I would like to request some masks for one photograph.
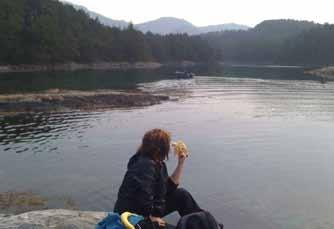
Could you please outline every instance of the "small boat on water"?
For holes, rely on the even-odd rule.
[[[190,79],[194,77],[195,75],[194,73],[186,71],[177,71],[173,74],[179,79]]]
[[[320,79],[320,81],[322,84],[326,84],[328,82],[328,78],[324,76],[321,76]]]

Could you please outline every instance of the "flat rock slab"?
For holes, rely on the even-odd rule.
[[[0,215],[0,229],[45,229],[49,228],[56,229],[91,229],[96,227],[94,226],[108,214],[105,212],[81,211],[66,210],[60,209],[51,209],[53,210],[34,211],[21,214],[17,215]]]

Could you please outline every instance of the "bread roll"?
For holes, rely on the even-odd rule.
[[[182,141],[175,141],[177,142],[172,142],[172,146],[174,150],[174,152],[176,156],[183,155],[187,157],[188,157],[188,150],[186,144]]]

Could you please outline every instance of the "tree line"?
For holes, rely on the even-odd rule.
[[[322,25],[306,21],[284,20],[269,20],[261,23],[252,29],[245,31],[230,31],[216,32],[193,36],[182,34],[159,35],[150,33],[145,34],[135,29],[131,24],[125,29],[113,28],[102,25],[97,19],[91,19],[84,10],[77,10],[69,4],[64,4],[56,0],[0,0],[0,64],[49,64],[73,62],[88,63],[105,61],[126,62],[146,61],[169,62],[191,61],[198,62],[216,62],[222,60],[226,62],[272,64],[305,65],[325,65],[334,64],[334,25],[326,24]]]
[[[223,58],[226,62],[249,63],[272,64],[303,65],[321,65],[334,64],[334,25],[326,24],[322,25],[307,21],[285,20],[269,20],[261,23],[252,29],[245,31],[230,31],[210,33],[201,36],[208,41],[213,49],[220,49],[223,54]]]
[[[62,3],[57,0],[0,0],[0,64],[50,64],[72,62],[89,63],[103,61],[125,61],[129,62],[142,61],[176,62],[185,60],[198,62],[215,61],[220,59],[221,55],[219,51],[210,46],[206,40],[199,36],[189,36],[185,34],[178,34],[162,36],[150,33],[144,34],[134,29],[131,23],[127,29],[111,28],[103,25],[96,19],[92,19],[82,10],[77,10],[71,5]]]

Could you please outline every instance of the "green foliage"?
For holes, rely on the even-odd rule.
[[[61,3],[56,0],[0,0],[0,64],[49,64],[69,62],[73,61],[85,63],[104,61],[128,61],[132,62],[137,61],[179,61],[183,60],[196,61],[203,61],[214,60],[220,56],[213,50],[206,41],[199,37],[191,37],[184,34],[163,36],[150,34],[144,34],[134,29],[131,23],[127,29],[110,28],[102,25],[97,19],[93,20],[83,10],[75,10],[73,6]]]
[[[222,51],[224,61],[252,63],[283,64],[334,64],[334,47],[333,43],[334,33],[334,25],[322,25],[311,22],[290,20],[271,20],[262,22],[253,29],[246,31],[230,31],[205,34],[203,38],[208,40],[211,46]]]
[[[285,61],[286,63],[299,64],[325,65],[334,65],[334,25],[325,24],[325,25],[306,31],[293,38],[286,41],[283,51],[281,52],[285,54],[280,56],[280,61]]]

